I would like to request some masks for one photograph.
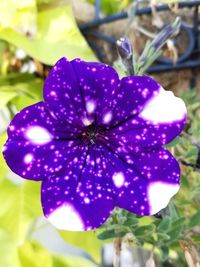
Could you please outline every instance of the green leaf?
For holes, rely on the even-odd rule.
[[[189,183],[186,175],[181,175],[181,185],[185,187],[186,189],[189,188]]]
[[[177,227],[181,225],[182,226],[183,226],[185,221],[185,217],[181,217],[173,221],[171,227],[172,229]]]
[[[84,258],[80,257],[76,257],[68,256],[68,255],[64,257],[65,256],[61,256],[55,255],[53,258],[53,267],[97,267],[97,265],[90,261]],[[46,265],[42,265],[40,266],[44,266],[46,267]]]
[[[86,40],[84,39],[79,30],[74,19],[72,10],[70,5],[65,5],[65,6],[54,8],[49,10],[43,11],[38,14],[38,19],[37,23],[38,27],[38,31],[34,39],[30,39],[29,37],[22,35],[10,28],[4,28],[0,29],[0,38],[12,44],[25,50],[27,54],[36,59],[46,64],[53,65],[60,58],[64,56],[70,59],[79,57],[86,60],[91,61],[97,61],[92,51],[87,44]]]
[[[157,237],[158,243],[163,243],[163,241],[165,241],[170,240],[170,236],[168,234],[162,233],[157,233]]]
[[[172,218],[172,220],[176,220],[179,219],[179,214],[178,216],[177,210],[175,204],[171,201],[168,206],[169,208],[170,218]]]
[[[11,87],[10,90],[11,91],[6,91],[6,92],[1,90],[1,87],[0,89],[0,109],[1,109],[6,106],[6,104],[16,96],[17,96],[16,91],[15,93]]]
[[[37,9],[36,8],[36,0],[32,0],[26,1],[18,0],[12,1],[14,0],[9,0],[3,1],[5,0],[0,0],[0,8],[1,12],[0,21],[0,26],[7,28],[9,27],[23,33],[29,32],[29,34],[33,34],[35,32],[36,24]]]
[[[63,239],[69,243],[82,249],[89,254],[98,262],[100,262],[101,258],[101,249],[104,242],[100,241],[97,237],[97,233],[96,231],[80,232],[73,232],[63,231],[59,231],[60,235],[64,238]]]
[[[140,236],[148,234],[146,235],[148,235],[153,232],[155,228],[153,224],[151,225],[147,225],[135,228],[133,232],[133,234],[136,236]]]
[[[11,235],[10,235],[4,230],[0,228],[0,266],[5,267],[21,267],[18,256],[17,251],[17,245],[13,239]]]
[[[200,247],[200,236],[192,236],[193,241],[197,244],[198,247]]]
[[[52,267],[53,261],[51,254],[44,248],[38,243],[34,241],[30,241],[32,242],[26,242],[21,246],[18,249],[19,256],[21,265],[21,267],[39,267],[43,266],[48,267]]]
[[[198,225],[200,225],[200,209],[198,212],[191,217],[189,219],[189,226],[188,224],[189,228],[192,228]]]
[[[0,172],[0,181],[5,178],[6,173],[9,171],[9,168],[6,163],[2,154],[2,150],[3,146],[5,143],[7,139],[7,135],[5,131],[4,134],[3,132],[0,136],[0,161],[1,165]]]
[[[168,259],[169,255],[169,247],[167,246],[163,246],[159,249],[161,249],[161,255],[162,261],[166,261]]]
[[[117,237],[121,237],[125,236],[125,235],[127,232],[123,230],[115,231],[114,229],[112,230],[108,230],[103,232],[98,235],[98,237],[100,240],[104,240],[113,238]]]
[[[34,79],[27,83],[19,83],[15,85],[14,84],[14,88],[18,93],[18,94],[12,101],[12,103],[19,111],[28,106],[36,103],[43,100],[42,93],[43,81],[39,79]]]
[[[32,74],[26,73],[11,73],[7,75],[4,75],[0,76],[0,86],[9,85],[14,85],[18,83],[28,83],[32,81],[36,77]]]
[[[169,232],[166,234],[170,236],[170,242],[177,240],[181,239],[180,238],[181,232],[182,234],[183,227],[181,226],[177,226],[179,227],[176,227],[169,231]]]
[[[179,136],[174,139],[172,140],[174,141],[172,141],[168,144],[165,145],[166,148],[170,148],[176,146],[179,142],[181,138]]]
[[[172,221],[170,217],[168,216],[164,218],[163,218],[158,226],[158,231],[161,232],[165,232],[169,230],[167,229],[169,229],[171,225],[171,221]]]
[[[10,75],[3,77],[0,78],[0,109],[4,107],[9,101],[13,100],[14,104],[19,106],[19,110],[24,107],[23,101],[24,102],[23,96],[27,100],[29,97],[29,101],[28,104],[32,104],[36,102],[38,102],[42,100],[42,94],[43,80],[36,78],[33,76],[27,75],[27,77],[23,75],[17,74],[19,75]]]
[[[139,223],[139,219],[135,218],[136,217],[127,216],[127,218],[125,222],[124,221],[123,225],[128,226],[133,226],[138,224]]]
[[[0,205],[0,226],[5,229],[19,242],[23,242],[27,235],[31,225],[38,216],[42,215],[41,207],[40,202],[40,183],[32,182],[33,181],[24,182],[20,185],[13,184],[10,180],[3,180],[0,184],[0,203],[5,203],[2,205]]]

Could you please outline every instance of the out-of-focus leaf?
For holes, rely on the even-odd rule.
[[[35,98],[32,98],[28,96],[24,95],[20,95],[20,96],[15,97],[12,102],[16,107],[18,111],[19,111],[26,107],[34,104],[38,102]]]
[[[178,227],[180,224],[182,227],[185,221],[185,217],[179,217],[179,218],[173,221],[171,225],[171,229]]]
[[[18,83],[28,83],[32,81],[35,77],[33,74],[25,73],[10,73],[10,74],[2,76],[0,76],[0,86],[10,85],[14,85]]]
[[[0,78],[0,83],[3,83],[0,87],[0,108],[4,106],[11,100],[12,100],[12,104],[14,104],[17,108],[19,110],[29,105],[33,104],[42,100],[42,92],[43,82],[42,80],[37,78],[29,79],[29,77],[28,76],[28,80],[23,81],[23,79],[20,83],[17,76],[16,83],[14,83],[15,79],[11,79],[11,81],[9,78],[4,80]],[[8,83],[5,86],[4,83]]]
[[[18,94],[11,89],[11,91],[1,91],[1,86],[0,89],[0,109],[1,109],[11,100]]]
[[[187,188],[189,187],[189,183],[187,178],[186,175],[181,175],[181,185],[182,185]]]
[[[18,111],[28,106],[36,103],[40,101],[42,101],[42,93],[43,81],[40,79],[35,79],[27,83],[16,84],[14,87],[17,92],[18,90],[18,94],[12,101],[13,105],[15,105]]]
[[[153,232],[154,228],[155,228],[153,224],[149,225],[146,225],[138,227],[135,229],[134,228],[133,234],[136,236],[140,236],[144,235],[149,234],[152,232]]]
[[[164,245],[164,246],[161,247],[161,255],[162,261],[166,261],[169,255],[169,247]]]
[[[26,101],[23,100],[27,100],[27,106],[42,100],[42,94],[43,80],[33,77],[35,76],[29,75],[24,75],[18,74],[20,75],[9,75],[4,77],[0,77],[0,109],[4,107],[8,102],[12,100],[12,102],[18,109],[19,110],[25,107],[26,105]]]
[[[101,247],[105,243],[97,238],[97,234],[95,231],[81,232],[73,232],[59,231],[60,235],[62,236],[64,240],[75,246],[79,247],[89,254],[98,262],[100,262],[101,256]]]
[[[165,243],[167,240],[170,240],[170,236],[165,233],[157,233],[157,238],[159,243],[160,242],[162,245],[164,240]]]
[[[172,141],[168,144],[164,146],[168,148],[176,146],[179,142],[180,141],[180,137],[179,136],[177,137]]]
[[[16,251],[17,245],[11,235],[10,235],[4,230],[0,228],[0,266],[5,267],[21,267],[17,253],[17,249]]]
[[[169,205],[168,204],[170,215],[170,217],[173,219],[171,220],[176,220],[180,217],[179,216],[177,212],[175,204],[171,201]]]
[[[126,220],[123,225],[128,226],[134,226],[138,224],[139,223],[139,219],[134,217],[130,215],[128,215]]]
[[[0,27],[9,28],[11,28],[18,31],[18,32],[25,33],[34,34],[36,30],[36,21],[37,13],[36,4],[36,0],[14,0],[16,1],[10,0],[0,0],[0,8],[1,12],[0,21]]]
[[[166,232],[170,227],[171,223],[171,219],[168,215],[167,217],[163,218],[158,226],[158,230],[161,232]]]
[[[46,249],[42,247],[39,243],[33,241],[31,242],[26,242],[21,246],[18,249],[19,256],[21,265],[21,267],[41,267],[43,266],[48,267],[52,267],[53,262],[51,254]]]
[[[192,236],[193,241],[197,244],[198,247],[200,247],[200,236]]]
[[[117,237],[124,237],[126,235],[127,231],[122,229],[121,231],[120,229],[117,231],[113,230],[109,230],[101,232],[98,236],[98,239],[103,240],[105,240]]]
[[[20,242],[23,242],[28,232],[30,226],[33,222],[36,217],[42,215],[40,203],[40,183],[29,181],[24,183],[20,185],[13,184],[10,180],[3,180],[0,184],[0,203],[4,203],[0,207],[0,226],[8,231],[14,238]]]
[[[66,255],[67,256],[54,255],[52,254],[40,244],[38,242],[34,241],[28,241],[18,248],[18,252],[21,265],[21,267],[43,267],[41,266],[48,267],[92,267],[96,266],[96,265],[92,263],[92,262],[81,257],[74,257]]]
[[[97,267],[97,265],[86,259],[81,257],[76,257],[68,256],[68,255],[64,257],[65,256],[59,256],[57,255],[53,257],[53,267]]]
[[[3,157],[2,152],[3,145],[4,145],[7,139],[7,135],[5,132],[1,134],[0,137],[0,165],[1,163],[0,167],[1,165],[0,170],[0,181],[5,178],[5,176],[9,169]]]
[[[194,227],[198,225],[200,225],[200,209],[198,212],[193,215],[193,216],[189,218],[189,226],[190,228]]]
[[[0,38],[7,41],[12,44],[25,50],[27,54],[40,61],[47,64],[52,65],[60,58],[64,56],[70,59],[78,57],[90,61],[95,61],[96,59],[92,51],[87,44],[87,43],[79,31],[75,21],[73,17],[71,6],[65,5],[66,6],[59,7],[52,9],[40,12],[38,15],[38,30],[36,35],[34,39],[30,39],[26,36],[22,35],[10,28],[2,28],[0,31]]]
[[[144,216],[140,218],[139,219],[139,224],[140,226],[147,225],[151,224],[152,222],[152,218],[149,216]]]
[[[172,242],[176,240],[179,240],[180,236],[182,232],[183,228],[180,224],[179,226],[178,226],[175,228],[174,228],[167,233],[167,235],[171,236],[170,237],[170,242]]]
[[[101,3],[101,7],[106,14],[112,14],[122,10],[124,8],[128,6],[128,4],[132,2],[133,1],[127,0],[111,0],[113,1],[107,0],[102,0]],[[94,4],[95,2],[95,0],[86,0],[89,2]]]

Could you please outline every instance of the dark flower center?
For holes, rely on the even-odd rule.
[[[100,140],[105,130],[104,129],[104,128],[99,126],[95,124],[90,124],[92,125],[87,126],[82,133],[82,137],[84,141],[86,144],[90,144],[92,145],[96,144],[97,140]]]

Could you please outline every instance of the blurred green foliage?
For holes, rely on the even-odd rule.
[[[107,0],[102,0],[101,3],[101,9],[105,14],[110,15],[114,13],[118,12],[127,7],[132,1],[130,0],[111,0],[113,1]],[[93,4],[95,3],[95,0],[89,0],[87,1]]]
[[[69,58],[80,57],[88,61],[95,60],[95,56],[80,33],[75,22],[70,6],[66,5],[40,11],[37,6],[45,3],[47,7],[52,0],[30,0],[26,1],[14,0],[5,1],[0,0],[0,110],[5,109],[9,116],[0,114],[0,124],[2,131],[0,138],[0,150],[7,139],[5,129],[15,112],[20,110],[29,105],[42,100],[42,87],[44,78],[49,67],[45,65],[51,65],[63,55]],[[67,242],[84,250],[98,263],[101,259],[101,248],[104,243],[112,241],[116,237],[122,237],[131,246],[138,246],[148,249],[155,247],[155,251],[161,262],[170,259],[176,266],[185,267],[184,253],[179,242],[183,240],[196,249],[200,246],[200,214],[199,210],[200,200],[200,174],[198,169],[182,165],[181,191],[172,199],[170,207],[170,213],[161,220],[153,217],[140,217],[120,209],[116,209],[103,227],[97,231],[81,233],[58,231],[61,237]],[[42,215],[40,203],[40,183],[25,181],[19,177],[16,178],[17,184],[14,179],[10,180],[11,172],[6,165],[0,152],[0,266],[5,267],[91,267],[96,265],[92,262],[82,258],[56,254],[46,249],[32,238],[32,234],[37,230],[37,221]],[[188,110],[188,120],[184,134],[167,146],[175,155],[179,161],[183,160],[192,164],[196,164],[198,150],[197,145],[200,140],[200,100],[196,95],[194,90],[190,90],[182,96],[186,103]],[[112,1],[104,0],[103,5],[103,11],[108,14],[118,11],[128,5],[128,0],[120,1],[116,0]],[[22,72],[22,67],[30,61],[36,65],[36,73]],[[27,54],[22,60],[16,57],[17,48],[23,48]]]

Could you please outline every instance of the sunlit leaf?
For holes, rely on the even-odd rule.
[[[14,238],[20,242],[22,242],[25,238],[28,233],[30,226],[38,216],[42,215],[40,204],[40,183],[33,182],[29,181],[27,182],[21,181],[24,182],[20,185],[17,185],[8,180],[3,180],[0,184],[0,203],[4,203],[0,205],[0,226],[7,230],[11,234],[12,234]]]
[[[0,266],[5,267],[21,267],[17,253],[17,249],[16,251],[17,245],[11,236],[4,230],[0,228]]]
[[[64,240],[75,246],[79,247],[89,254],[98,262],[100,262],[101,256],[101,248],[104,242],[98,239],[97,236],[98,235],[95,231],[81,232],[75,232],[59,231],[60,235],[64,238]]]
[[[53,259],[54,260],[53,265],[53,267],[97,267],[97,265],[88,260],[84,258],[79,257],[65,256],[61,256],[55,255]]]
[[[10,0],[0,0],[0,8],[1,12],[0,21],[0,26],[5,28],[9,27],[20,32],[25,33],[29,32],[29,34],[34,34],[36,29],[36,21],[37,13],[36,4],[36,0],[14,0],[16,1]]]
[[[12,89],[11,87],[11,91],[7,91],[7,92],[1,90],[1,86],[0,89],[0,109],[2,109],[5,105],[6,107],[6,104],[16,96],[17,96],[17,93],[12,90]]]
[[[193,215],[193,216],[189,218],[189,227],[194,227],[198,225],[200,225],[200,209],[198,212]]]
[[[21,266],[22,267],[43,267],[41,266],[50,267],[92,267],[96,266],[96,265],[92,263],[92,262],[81,257],[75,257],[67,255],[65,256],[55,255],[51,253],[47,249],[37,242],[35,241],[27,241],[22,245],[18,248],[18,252],[20,260]]]
[[[73,15],[71,8],[68,4],[64,6],[40,12],[38,15],[38,19],[37,23],[38,27],[38,31],[34,39],[31,39],[26,36],[22,35],[10,28],[2,28],[0,31],[0,38],[7,41],[12,44],[25,50],[29,55],[38,60],[42,62],[47,64],[52,65],[60,58],[64,56],[70,59],[78,57],[90,61],[94,61],[96,59],[92,52],[87,43],[79,31],[75,21]]]
[[[52,267],[53,262],[52,259],[50,252],[49,252],[38,243],[33,241],[31,242],[26,242],[21,246],[20,246],[18,250],[21,266],[22,267],[41,267],[43,266],[48,267]]]
[[[1,163],[0,167],[1,165],[0,170],[0,181],[5,178],[5,176],[9,169],[7,165],[8,164],[6,164],[1,151],[2,151],[2,148],[7,139],[7,135],[4,131],[4,133],[0,134],[0,165]]]
[[[164,218],[160,221],[160,222],[158,226],[158,230],[161,232],[165,232],[168,231],[171,225],[171,221],[172,221],[170,217],[168,216]]]

